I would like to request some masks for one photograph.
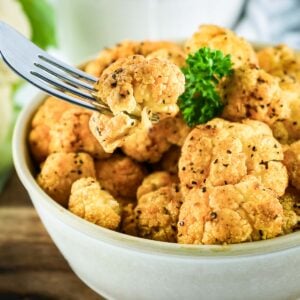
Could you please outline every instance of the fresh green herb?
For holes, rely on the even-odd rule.
[[[35,44],[44,49],[50,46],[56,46],[55,23],[54,13],[52,8],[49,3],[45,0],[19,0],[22,7],[30,22],[32,30],[32,40]]]
[[[223,56],[225,55],[219,50],[215,50],[205,47],[200,49],[196,52],[189,55],[186,61],[186,67],[182,68],[186,80],[185,87],[185,92],[179,97],[179,106],[185,121],[191,127],[196,125],[205,123],[221,113],[223,106],[220,96],[217,91],[217,86],[219,82],[223,77],[231,75],[233,71],[230,55]]]

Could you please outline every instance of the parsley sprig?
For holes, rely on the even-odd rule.
[[[205,123],[221,113],[223,105],[221,98],[217,91],[217,86],[219,82],[223,77],[231,75],[233,71],[232,67],[233,65],[229,55],[224,56],[224,54],[220,51],[205,47],[198,50],[198,51],[188,56],[186,60],[186,66],[182,70],[185,76],[185,92],[179,97],[179,106],[185,121],[191,127],[196,125]]]

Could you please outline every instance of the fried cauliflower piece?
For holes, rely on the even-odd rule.
[[[177,230],[177,225],[179,211],[182,201],[182,197],[176,186],[166,186],[158,189],[158,190],[144,194],[138,201],[138,204],[135,209],[135,214],[138,236],[141,237],[161,241],[172,242],[176,242]]]
[[[267,73],[267,72],[252,65],[245,65],[234,72],[233,76],[227,79],[223,86],[224,90],[222,92],[225,105],[222,115],[225,119],[233,121],[239,121],[245,118],[249,118],[261,121],[271,125],[275,122],[290,116],[290,110],[287,99],[287,96],[280,87],[278,78]]]
[[[286,191],[286,192],[279,200],[283,208],[284,217],[283,220],[284,221],[283,228],[285,234],[292,232],[297,229],[299,228],[300,222],[300,196],[298,191],[291,187],[290,186]]]
[[[100,183],[103,189],[107,190],[109,192],[115,197],[135,198],[137,189],[140,185],[146,175],[146,170],[142,165],[128,157],[121,155],[115,155],[110,158],[103,160],[95,161],[96,176]]]
[[[77,107],[68,110],[64,112],[59,120],[52,127],[50,131],[50,140],[49,149],[50,153],[57,152],[84,152],[88,153],[95,158],[106,158],[110,156],[110,154],[106,153],[91,132],[89,126],[89,122],[92,112],[88,110]]]
[[[185,79],[183,74],[177,66],[166,60],[162,60],[158,58],[146,58],[140,55],[137,55],[119,59],[104,70],[96,86],[98,91],[97,94],[100,99],[109,106],[114,115],[123,112],[131,113],[135,115],[143,117],[143,111],[150,117],[154,114],[160,118],[164,118],[176,115],[179,109],[176,103],[178,98],[184,91],[184,87]]]
[[[73,183],[70,197],[69,201],[68,208],[71,212],[88,221],[101,226],[109,229],[116,230],[118,227],[121,219],[120,214],[121,214],[120,207],[117,201],[106,191],[102,190],[100,185],[93,177],[88,177],[79,179]]]
[[[174,179],[168,172],[162,171],[158,171],[152,173],[146,177],[144,179],[142,183],[139,187],[136,194],[137,198],[138,199],[139,199],[144,195],[148,193],[153,192],[157,190],[162,187],[169,186],[170,186],[174,183],[175,183]]]
[[[271,47],[260,50],[257,54],[259,61],[259,65],[270,74],[279,78],[280,82],[279,83],[281,88],[285,93],[288,98],[288,102],[291,113],[289,118],[282,119],[277,121],[271,126],[275,137],[283,144],[289,144],[299,139],[300,139],[300,65],[300,56],[293,50],[285,45],[279,45],[275,47]]]
[[[100,77],[104,69],[105,69],[113,63],[120,58],[123,58],[134,55],[141,55],[146,56],[154,52],[161,50],[163,51],[163,53],[159,53],[160,57],[165,56],[165,52],[172,54],[171,61],[180,63],[181,59],[176,57],[176,54],[181,54],[182,50],[180,46],[174,43],[167,41],[144,41],[140,42],[132,41],[124,41],[111,48],[107,48],[100,52],[96,60],[94,60],[87,64],[85,71],[90,74],[96,77]]]
[[[194,128],[188,136],[182,148],[182,153],[179,162],[179,176],[181,184],[182,192],[185,196],[188,191],[194,188],[201,188],[206,185],[209,186],[220,186],[230,184],[236,184],[242,180],[246,175],[254,175],[266,187],[276,192],[278,196],[283,195],[288,183],[287,171],[282,163],[283,157],[283,151],[281,146],[277,140],[272,136],[272,132],[268,126],[262,122],[251,120],[244,120],[243,123],[235,123],[216,118],[204,125],[200,125]]]
[[[120,232],[124,233],[129,235],[136,236],[138,235],[137,230],[137,225],[135,217],[134,210],[135,206],[134,203],[128,203],[122,207],[122,215],[120,227]]]
[[[180,209],[178,225],[178,242],[182,244],[229,244],[273,238],[281,234],[283,226],[283,209],[275,193],[261,185],[257,179],[253,176],[246,176],[241,182],[234,185],[230,184],[225,186],[211,187],[190,190],[188,198],[183,204]]]
[[[191,38],[186,41],[185,48],[186,53],[192,53],[196,52],[199,48],[206,47],[222,51],[225,55],[230,54],[235,69],[240,67],[245,64],[252,64],[257,65],[257,59],[256,54],[252,46],[244,38],[238,37],[235,33],[228,29],[223,28],[219,26],[213,25],[201,25],[198,30]]]
[[[60,119],[63,113],[74,106],[65,101],[58,100],[54,97],[48,97],[44,103],[39,107],[32,120],[31,127],[29,134],[29,144],[31,152],[34,158],[37,162],[41,162],[45,160],[49,153],[50,135],[50,130]]]
[[[286,167],[288,171],[289,180],[292,186],[293,186],[298,190],[300,190],[300,141],[297,141],[288,146],[288,145],[285,146],[284,155],[284,164]]]
[[[51,197],[60,204],[66,207],[67,206],[72,184],[78,179],[85,177],[91,177],[95,178],[95,171],[94,162],[92,158],[89,154],[83,153],[67,153],[61,152],[59,153],[53,153],[49,155],[41,167],[41,172],[37,177],[37,181],[41,188]]]

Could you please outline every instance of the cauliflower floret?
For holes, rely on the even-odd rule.
[[[183,50],[179,48],[177,48],[173,47],[175,48],[171,48],[167,49],[167,48],[160,49],[151,53],[148,56],[147,54],[147,58],[152,58],[156,57],[161,59],[165,59],[170,61],[176,65],[180,67],[183,67],[185,64],[186,56]]]
[[[95,171],[94,162],[92,158],[89,154],[83,153],[62,153],[54,153],[49,155],[41,167],[41,171],[37,178],[37,182],[46,193],[55,200],[63,206],[67,206],[68,201],[71,189],[73,182],[80,178],[85,177],[95,177]]]
[[[206,124],[195,127],[188,136],[182,148],[182,153],[179,162],[179,176],[182,187],[182,191],[184,195],[191,189],[196,188],[200,188],[205,185],[212,186],[217,186],[238,183],[244,177],[250,174],[256,176],[264,186],[273,190],[280,196],[284,194],[288,181],[287,172],[281,161],[283,160],[283,152],[281,146],[273,137],[270,128],[265,124],[261,122],[252,120],[246,120],[242,123],[235,123],[226,121],[222,119],[214,119]]]
[[[283,161],[288,171],[289,179],[291,184],[298,190],[300,190],[300,141],[297,141],[288,146],[288,145],[285,146],[284,155],[284,161]]]
[[[96,176],[100,183],[102,187],[116,197],[135,198],[137,189],[142,182],[146,174],[146,172],[143,166],[137,162],[133,161],[131,158],[121,155],[115,155],[110,158],[103,160],[95,161]]]
[[[246,65],[234,71],[234,75],[225,81],[222,92],[225,105],[222,116],[232,121],[240,121],[241,119],[248,118],[259,120],[271,125],[278,120],[289,117],[290,111],[286,95],[281,89],[279,85],[279,79],[269,74],[265,71],[254,66]]]
[[[181,207],[180,212],[178,226],[178,242],[184,244],[229,244],[264,239],[272,238],[282,233],[283,221],[283,210],[281,205],[274,192],[262,186],[254,176],[246,176],[243,181],[237,184],[215,187],[204,187],[201,189],[194,189],[190,191],[187,198]]]
[[[117,201],[106,191],[102,190],[100,184],[93,178],[89,177],[87,178],[82,178],[74,182],[72,186],[71,193],[69,201],[68,208],[71,212],[88,221],[106,228],[114,230],[118,228],[121,219],[120,214],[121,214],[120,207]]]
[[[295,51],[284,45],[277,45],[279,46],[266,48],[259,51],[258,54],[259,63],[262,68],[272,75],[278,77],[280,80],[279,84],[281,88],[285,93],[291,113],[290,117],[285,119],[279,120],[272,125],[272,129],[275,137],[282,143],[291,143],[299,139],[300,139],[300,121],[299,123],[300,115],[300,56],[295,53]]]
[[[284,221],[283,229],[285,234],[288,233],[292,232],[299,227],[300,223],[300,196],[298,191],[291,187],[290,186],[286,191],[286,192],[279,200],[283,208],[284,217],[283,221]]]
[[[68,110],[63,113],[61,117],[56,124],[53,125],[50,131],[50,143],[49,148],[50,152],[85,152],[96,158],[106,158],[110,156],[110,154],[106,153],[91,132],[89,128],[89,122],[92,112],[88,110],[80,108],[74,108]]]
[[[223,28],[215,25],[202,25],[194,35],[187,41],[185,45],[185,49],[187,53],[191,53],[195,52],[200,48],[204,47],[208,47],[214,49],[221,50],[225,55],[229,54],[231,55],[231,59],[234,65],[234,68],[238,68],[246,63],[257,65],[257,59],[256,54],[252,46],[244,38],[238,37],[235,33],[228,29]]]
[[[74,106],[65,101],[59,100],[53,97],[48,97],[44,103],[39,107],[32,120],[31,129],[29,136],[29,145],[33,156],[36,161],[40,162],[44,161],[49,153],[50,135],[50,131],[51,127],[57,123],[61,117],[64,112],[68,109],[74,107]]]
[[[162,187],[169,186],[175,183],[174,178],[167,172],[163,171],[159,171],[151,174],[144,178],[144,179],[142,183],[139,187],[137,191],[137,199],[139,199],[144,195],[151,192],[155,191]]]
[[[177,228],[177,224],[179,211],[182,201],[181,195],[176,186],[166,186],[158,189],[158,190],[145,194],[138,200],[138,204],[135,209],[135,215],[137,226],[138,236],[145,238],[162,241],[172,242],[176,242]]]
[[[134,203],[128,203],[122,207],[122,215],[120,227],[120,232],[124,233],[129,235],[136,236],[138,235],[137,230],[137,226],[134,211],[135,206]]]
[[[176,103],[178,98],[184,91],[184,84],[185,80],[183,74],[178,67],[169,61],[156,58],[148,59],[140,55],[136,55],[119,59],[104,70],[96,86],[98,96],[103,102],[107,103],[114,115],[123,112],[131,113],[138,116],[143,116],[142,112],[146,112],[150,119],[153,114],[162,118],[176,115],[179,109]]]
[[[153,52],[159,50],[168,51],[168,53],[181,53],[182,51],[181,47],[174,43],[167,41],[144,41],[140,42],[132,41],[124,41],[111,48],[107,48],[100,52],[97,59],[92,61],[86,65],[85,71],[99,78],[105,68],[106,69],[109,65],[113,63],[120,58],[122,58],[134,55],[141,55],[146,56]],[[174,64],[176,61],[181,62],[181,60],[175,58]]]

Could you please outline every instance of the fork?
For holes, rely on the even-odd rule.
[[[5,63],[15,72],[24,79],[45,92],[49,94],[77,105],[90,109],[98,111],[104,114],[112,114],[108,106],[96,96],[97,92],[95,88],[95,84],[99,79],[64,63],[53,57],[28,40],[22,35],[10,26],[3,22],[0,22],[0,53]]]

